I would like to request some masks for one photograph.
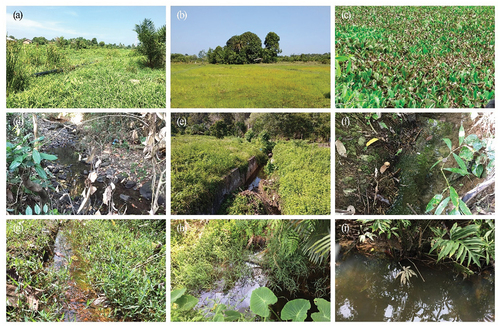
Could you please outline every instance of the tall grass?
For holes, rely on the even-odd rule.
[[[323,108],[330,107],[330,66],[319,64],[269,64],[247,65],[207,65],[185,64],[171,64],[171,107],[176,108],[290,108]]]
[[[223,177],[235,168],[246,169],[248,165],[248,159],[255,155],[258,161],[264,162],[266,158],[262,151],[254,143],[250,143],[240,138],[231,138],[217,139],[211,136],[179,136],[172,137],[171,148],[171,177],[172,183],[171,192],[171,208],[172,214],[195,214],[200,211],[208,211],[210,206],[214,199],[214,195]]]

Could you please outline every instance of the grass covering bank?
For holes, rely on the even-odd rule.
[[[484,108],[495,92],[495,8],[491,6],[355,6],[344,7],[340,6],[336,8],[335,27],[335,54],[337,61],[335,91],[335,107],[340,108]],[[350,19],[345,16],[350,13]]]
[[[128,321],[145,321],[166,322],[166,220],[72,220],[72,247],[78,251],[78,256],[83,259],[88,268],[86,274],[89,283],[104,294],[114,309],[115,314]]]
[[[311,63],[306,64],[257,64],[247,65],[171,64],[171,107],[176,108],[325,108],[330,107],[330,65]]]
[[[222,139],[218,139],[212,136],[180,136],[171,138],[171,210],[172,214],[195,214],[208,211],[214,201],[214,195],[222,182],[222,178],[235,168],[246,170],[248,166],[248,159],[255,155],[258,163],[263,165],[266,159],[265,155],[255,143],[250,143],[241,138],[229,137]]]
[[[303,141],[291,141],[287,142],[279,141],[273,149],[273,163],[268,163],[267,170],[274,170],[274,174],[278,176],[278,190],[282,203],[281,207],[282,214],[291,215],[330,215],[330,147],[320,147],[316,144]]]
[[[53,45],[29,45],[7,44],[7,108],[164,108],[166,104],[166,80],[165,69],[151,69],[144,65],[145,59],[134,50],[126,49],[107,49],[103,48],[81,49],[60,48]],[[35,77],[34,73],[63,68],[64,72],[51,74]]]

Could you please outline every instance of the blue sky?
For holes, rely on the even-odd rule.
[[[319,7],[315,6],[303,7],[292,6],[282,7],[240,7],[236,6],[230,7],[200,7],[178,6],[171,8],[171,53],[191,54],[198,54],[201,49],[207,51],[209,47],[213,49],[219,45],[224,46],[227,40],[234,35],[239,35],[248,31],[255,33],[261,39],[263,43],[268,32],[275,32],[280,38],[280,47],[283,51],[280,55],[286,55],[306,53],[323,53],[330,52],[330,7]],[[180,10],[187,13],[187,20],[178,20],[177,15]]]
[[[37,7],[33,6],[7,6],[6,21],[7,34],[19,39],[24,38],[32,39],[33,37],[40,36],[50,39],[61,36],[67,39],[81,37],[88,39],[97,38],[98,42],[112,43],[128,45],[135,44],[137,33],[133,31],[136,24],[140,24],[145,18],[151,19],[157,29],[166,24],[166,6],[148,6],[136,7],[126,6],[107,7],[97,6],[69,6],[65,7],[59,6],[54,7],[48,6]],[[14,11],[22,12],[24,18],[20,21],[15,21],[12,15]]]

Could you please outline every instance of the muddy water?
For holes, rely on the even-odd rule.
[[[448,186],[440,170],[441,163],[430,169],[438,160],[447,157],[450,151],[443,139],[448,137],[452,142],[454,150],[459,144],[458,135],[459,129],[462,124],[467,137],[470,133],[469,131],[475,122],[471,118],[471,114],[444,114],[436,115],[434,119],[417,114],[419,125],[422,130],[412,151],[404,153],[399,159],[394,170],[401,168],[400,183],[396,199],[386,213],[393,215],[414,215],[408,204],[419,214],[424,214],[428,203],[434,195],[442,192]],[[483,180],[471,175],[470,180],[466,177],[452,181],[453,177],[450,172],[445,172],[448,179],[456,190],[461,195],[472,189]],[[452,167],[458,166],[451,155],[447,166]]]
[[[78,155],[72,147],[68,146],[64,147],[52,148],[46,151],[57,156],[59,160],[53,161],[65,167],[64,170],[57,174],[57,182],[62,184],[64,188],[68,191],[71,197],[74,198],[81,195],[85,187],[85,179],[88,177],[83,173],[90,170],[91,166],[84,163],[78,160]],[[140,192],[132,188],[128,189],[121,183],[115,183],[116,188],[113,193],[113,201],[116,207],[122,213],[126,204],[126,214],[131,214],[138,215],[147,214],[150,208],[150,201],[140,197]],[[102,203],[103,194],[110,180],[105,177],[103,179],[99,179],[92,184],[98,189],[91,197],[92,201],[94,207],[99,207]],[[101,214],[107,214],[108,206],[102,204],[101,209]],[[110,166],[100,168],[99,171],[104,172],[113,168]],[[125,202],[119,195],[124,195],[130,198]],[[60,178],[61,174],[65,176],[65,180]],[[74,207],[75,213],[79,207]]]
[[[92,304],[98,296],[92,290],[90,286],[86,281],[85,274],[85,266],[76,254],[72,249],[68,237],[71,237],[71,230],[59,230],[54,245],[54,256],[52,264],[48,268],[57,271],[64,269],[69,273],[70,277],[66,285],[67,289],[65,293],[66,300],[63,304],[62,312],[64,315],[64,321],[70,322],[103,321],[114,321],[108,317],[111,313],[111,309],[104,306],[106,305],[95,306]]]
[[[261,180],[265,180],[267,177],[268,176],[264,173],[264,169],[262,168],[261,167],[253,178],[253,175],[250,179],[250,181],[246,187],[247,190],[253,191],[257,192]]]
[[[337,321],[470,321],[494,321],[495,300],[494,295],[494,276],[486,273],[479,275],[474,275],[465,280],[454,272],[447,269],[441,270],[420,265],[415,262],[425,282],[421,278],[413,265],[407,260],[400,261],[402,266],[410,266],[418,275],[410,278],[409,284],[402,285],[397,274],[403,269],[398,263],[376,259],[371,259],[358,255],[354,255],[349,257],[336,268],[335,275],[335,313]]]

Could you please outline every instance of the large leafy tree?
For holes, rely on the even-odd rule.
[[[134,30],[138,35],[139,44],[137,48],[139,52],[147,57],[147,65],[152,68],[165,66],[166,62],[166,26],[164,25],[157,30],[156,30],[153,22],[149,19],[145,19],[140,25],[136,24]]]
[[[273,32],[269,32],[266,37],[264,42],[265,48],[264,50],[265,52],[264,62],[276,62],[278,54],[282,52],[283,51],[279,48],[279,44],[280,38],[277,34]]]

